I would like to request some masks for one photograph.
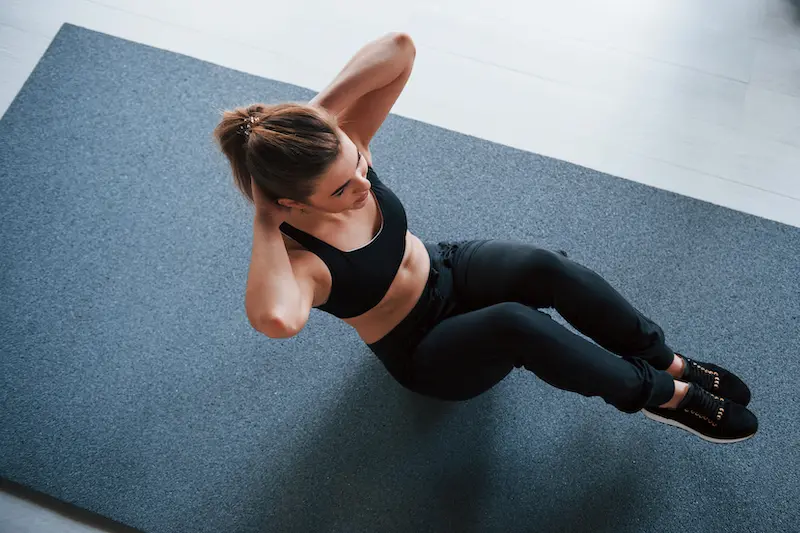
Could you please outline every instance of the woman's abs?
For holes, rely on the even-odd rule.
[[[387,334],[408,315],[418,301],[424,290],[429,275],[430,265],[430,259],[427,250],[422,241],[411,233],[407,231],[406,238],[406,251],[400,267],[388,291],[381,301],[373,308],[360,316],[343,320],[354,328],[365,343],[370,344],[376,342]]]

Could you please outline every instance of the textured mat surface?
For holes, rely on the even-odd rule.
[[[800,344],[800,233],[798,229],[396,116],[390,116],[373,144],[375,168],[406,205],[411,231],[426,241],[471,238],[514,239],[568,252],[571,258],[597,271],[664,329],[672,347],[700,360],[714,361],[739,373],[750,384],[762,431],[753,439],[739,445],[715,446],[682,431],[614,410],[600,399],[559,391],[520,369],[486,394],[467,403],[445,404],[419,397],[397,385],[349,327],[316,310],[298,338],[273,341],[249,329],[242,304],[251,244],[250,211],[233,187],[227,166],[210,139],[221,109],[254,102],[309,99],[312,92],[68,25],[63,27],[0,123],[0,402],[0,475],[86,509],[150,532],[364,531],[575,532],[789,531],[798,527],[800,432],[796,426]]]

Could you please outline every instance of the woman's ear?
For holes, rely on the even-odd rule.
[[[281,198],[277,200],[278,204],[284,207],[290,208],[294,208],[299,209],[303,207],[303,204],[300,204],[300,203],[290,199],[285,198]]]

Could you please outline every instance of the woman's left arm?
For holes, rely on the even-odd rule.
[[[308,103],[322,107],[338,117],[341,129],[362,149],[367,150],[371,139],[378,130],[405,86],[413,67],[416,51],[413,41],[407,33],[391,33],[381,38],[369,43],[356,53],[332,82]]]

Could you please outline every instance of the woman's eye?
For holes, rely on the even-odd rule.
[[[338,197],[342,196],[344,189],[340,190],[339,192],[334,195]]]

